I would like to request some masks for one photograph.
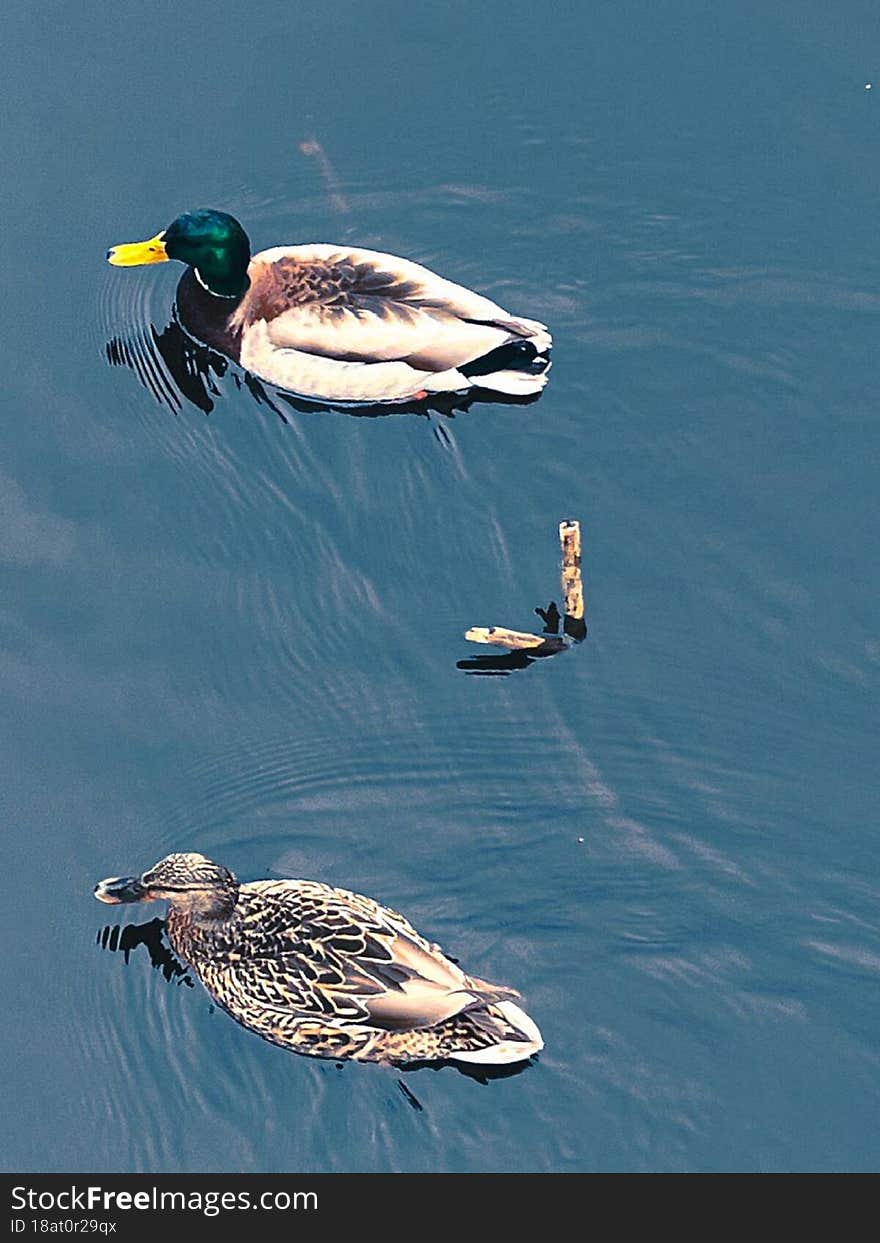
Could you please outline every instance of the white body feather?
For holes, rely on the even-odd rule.
[[[363,306],[330,309],[318,301],[295,306],[270,319],[247,319],[248,301],[242,303],[240,361],[247,371],[301,396],[356,403],[402,401],[427,393],[460,392],[476,387],[522,397],[540,392],[546,383],[549,364],[537,374],[511,368],[472,377],[458,369],[511,342],[529,342],[541,358],[553,344],[544,324],[511,315],[497,304],[410,261],[380,252],[323,244],[272,248],[255,255],[251,262],[252,280],[259,281],[260,268],[289,258],[304,265],[341,260],[374,268],[395,278],[408,292],[398,300],[365,297]]]

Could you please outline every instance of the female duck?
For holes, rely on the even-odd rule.
[[[184,329],[261,379],[298,395],[348,403],[405,401],[476,388],[523,398],[536,394],[546,385],[551,337],[542,323],[510,315],[495,303],[400,257],[344,245],[313,244],[269,249],[251,257],[249,239],[236,219],[220,211],[200,210],[179,216],[161,233],[146,242],[114,246],[106,256],[112,265],[132,266],[178,259],[188,265],[177,291],[178,312]]]
[[[312,881],[272,879],[241,884],[230,871],[198,853],[170,854],[139,877],[111,878],[97,884],[94,896],[106,903],[168,900],[167,932],[173,949],[192,966],[215,1001],[235,1019],[270,1042],[311,1056],[395,1063],[439,1059],[500,1065],[524,1060],[544,1046],[538,1027],[514,1002],[517,992],[467,975],[397,913],[364,896]]]

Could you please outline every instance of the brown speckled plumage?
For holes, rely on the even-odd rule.
[[[468,976],[398,913],[366,897],[313,881],[279,880],[239,884],[230,872],[195,853],[169,856],[139,877],[101,882],[95,894],[107,902],[165,898],[169,903],[167,930],[172,949],[192,966],[215,1001],[232,1017],[270,1042],[313,1056],[387,1062],[451,1059],[466,1061],[509,1062],[524,1059],[541,1047],[540,1032],[514,1002],[515,991]]]

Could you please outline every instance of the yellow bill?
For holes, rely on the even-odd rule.
[[[107,253],[107,259],[110,264],[117,266],[136,266],[167,261],[169,257],[166,252],[163,239],[164,233],[146,241],[134,243],[117,245],[109,249]]]

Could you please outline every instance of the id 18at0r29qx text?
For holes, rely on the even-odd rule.
[[[80,1219],[66,1218],[55,1220],[36,1218],[31,1219],[13,1218],[11,1222],[11,1234],[29,1233],[92,1234],[98,1233],[108,1235],[115,1232],[117,1223],[92,1219]]]

